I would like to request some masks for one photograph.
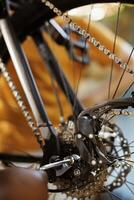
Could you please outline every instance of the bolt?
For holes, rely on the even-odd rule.
[[[92,139],[93,139],[93,134],[89,134],[89,138]]]
[[[96,160],[92,160],[91,162],[91,166],[92,164],[93,166],[96,165]]]
[[[82,138],[82,135],[81,134],[77,134],[77,138],[80,139]]]
[[[102,164],[102,160],[99,160],[99,164]]]
[[[74,172],[74,176],[80,176],[81,174],[81,173],[80,169],[75,169]]]

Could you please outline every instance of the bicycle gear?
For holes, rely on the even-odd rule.
[[[107,156],[108,159],[112,161],[108,164],[102,160],[99,161],[98,166],[92,159],[92,170],[90,165],[83,161],[79,162],[62,177],[57,178],[56,182],[54,183],[57,187],[57,190],[60,190],[64,188],[63,192],[65,192],[67,196],[71,196],[73,198],[83,199],[87,198],[94,196],[98,193],[102,192],[104,189],[111,191],[120,186],[124,183],[128,174],[131,170],[131,165],[124,160],[130,160],[131,155],[128,143],[121,130],[117,125],[107,122],[101,128],[96,138],[102,142],[105,147]],[[67,154],[78,153],[75,137],[76,132],[74,122],[70,121],[64,124],[60,124],[57,130],[59,134],[60,139],[64,147],[63,151],[63,155]],[[91,134],[89,138],[83,137],[83,140],[87,140],[92,139]],[[111,183],[107,182],[110,176],[113,178]],[[117,175],[113,175],[116,171]],[[120,150],[118,149],[120,145]],[[118,145],[115,143],[118,142]]]

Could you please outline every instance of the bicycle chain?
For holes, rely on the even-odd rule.
[[[35,126],[34,121],[25,104],[14,82],[13,81],[11,76],[2,60],[0,58],[0,69],[13,94],[17,102],[17,103],[21,110],[29,126],[32,130],[37,139],[38,143],[40,143],[41,147],[44,146],[43,139],[38,129],[39,128]],[[88,197],[94,195],[96,192],[101,191],[102,185],[106,179],[107,173],[104,168],[103,173],[99,168],[97,174],[97,176],[95,180],[97,180],[92,183],[90,183],[90,180],[83,183],[84,184],[83,187],[78,189],[76,188],[72,191],[65,193],[69,196],[76,197],[79,199],[83,197]],[[75,126],[74,128],[73,123],[70,122],[69,125],[66,130],[62,129],[59,131],[58,132],[60,133],[60,137],[62,137],[62,139],[68,143],[74,143],[74,136],[71,132],[75,132]],[[112,110],[111,113],[114,114],[118,115],[123,114],[128,115],[133,114],[134,116],[134,112],[122,111],[118,111]],[[116,180],[113,182],[113,186],[112,187],[118,186],[122,184],[124,176],[123,177],[119,177],[119,175]],[[65,186],[65,184],[60,182],[55,185],[62,187],[60,186]],[[109,191],[111,187],[112,186],[108,186]],[[122,174],[126,172],[124,171],[123,171]],[[125,165],[124,165],[125,167],[127,166]]]
[[[40,144],[41,148],[43,148],[44,144],[44,142],[43,137],[42,137],[40,132],[37,126],[35,126],[34,120],[27,108],[17,88],[13,80],[4,63],[3,64],[1,57],[0,60],[0,69],[12,93],[15,98],[17,103],[23,114],[23,115],[25,118],[29,126],[32,130],[36,138],[38,143]]]
[[[37,139],[38,142],[41,146],[42,147],[44,146],[44,142],[40,132],[39,131],[37,126],[35,126],[34,121],[25,104],[14,82],[13,81],[11,76],[6,68],[5,64],[2,61],[2,59],[0,59],[0,69],[14,96],[17,102],[17,103],[21,110],[29,126],[32,130]],[[133,76],[134,76],[134,70],[130,68],[128,68],[128,64],[123,62],[120,58],[119,58],[103,45],[95,38],[93,37],[79,26],[79,29],[83,30],[82,32],[86,33],[87,38],[89,42],[91,42],[96,48],[102,52],[112,60],[113,60],[115,64],[117,64],[123,69]],[[87,196],[92,195],[92,191],[98,191],[98,187],[100,187],[102,183],[105,179],[105,176],[101,176],[100,178],[99,176],[100,181],[98,180],[91,186],[90,184],[90,187],[88,185],[86,186],[84,190],[80,191],[80,193],[78,193],[78,190],[74,191],[74,193],[70,193],[69,191],[68,195],[74,196],[72,197],[79,196],[77,197],[85,195],[83,196]],[[58,9],[50,2],[46,0],[42,0],[42,4],[43,3],[52,10],[53,9],[55,13],[59,16],[60,15],[62,15],[64,20],[66,21],[68,20],[63,13]],[[123,110],[112,110],[111,109],[110,114],[115,115],[126,115],[126,116],[130,115],[134,115],[134,112]],[[75,27],[77,24],[72,22],[72,21],[73,20],[69,20],[69,22],[71,21],[73,26]],[[72,135],[70,135],[71,140],[72,143]],[[60,14],[59,15],[59,10],[62,13]],[[65,141],[68,137],[66,137],[66,139],[64,138]],[[69,141],[70,139],[68,139],[68,143]],[[89,187],[90,189],[90,191],[89,192]],[[82,34],[81,34],[82,36],[84,35]],[[96,185],[97,183],[97,187]]]
[[[51,10],[59,16],[63,16],[63,20],[69,23],[70,25],[70,21],[75,30],[75,27],[79,27],[80,33],[82,36],[86,35],[87,39],[97,48],[101,51],[111,59],[114,60],[115,63],[120,65],[120,67],[124,69],[126,68],[128,69],[125,70],[129,73],[134,76],[134,72],[131,68],[127,68],[128,67],[127,63],[123,63],[120,58],[119,58],[108,49],[104,46],[98,41],[83,29],[75,23],[65,14],[61,11],[53,4],[49,1],[45,0],[41,0],[42,4],[43,3]],[[35,126],[34,121],[27,108],[18,90],[13,81],[11,76],[7,70],[5,65],[2,61],[2,59],[0,59],[0,68],[11,90],[22,112],[29,126],[32,130],[37,139],[38,142],[43,148],[44,144],[43,137],[42,137],[40,132],[37,126]],[[134,112],[124,111],[112,111],[111,114],[116,115],[134,115]]]
[[[54,4],[47,0],[41,0],[42,3],[51,10],[58,16],[62,16],[63,20],[71,26],[71,27],[88,41],[92,44],[100,51],[111,60],[113,60],[114,63],[120,66],[120,68],[124,70],[130,74],[130,75],[134,76],[134,69],[131,68],[133,67],[129,67],[128,63],[126,63],[120,58],[110,50],[104,45],[94,37],[93,37],[84,29],[76,23],[72,21],[72,20],[68,15],[67,13],[64,13],[54,5]]]

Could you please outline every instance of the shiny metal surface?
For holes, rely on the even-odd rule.
[[[16,37],[8,20],[6,19],[1,19],[0,21],[0,25],[1,31],[3,35],[5,42],[7,46],[14,65],[14,67],[21,83],[23,89],[27,98],[28,102],[33,113],[35,119],[37,123],[37,126],[39,126],[45,123],[46,124],[51,126],[51,124],[50,119],[49,121],[46,111],[45,113],[44,105],[38,90],[31,71],[29,64],[24,54]],[[49,139],[50,135],[50,132],[49,132],[47,127],[44,127],[40,130],[45,139]]]

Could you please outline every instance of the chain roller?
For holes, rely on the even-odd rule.
[[[35,126],[34,120],[27,108],[20,94],[20,93],[17,88],[12,78],[5,65],[2,61],[2,59],[0,59],[0,68],[1,72],[7,83],[12,93],[15,98],[17,103],[23,114],[29,126],[32,130],[34,134],[37,139],[37,142],[40,144],[41,148],[44,146],[44,142],[40,132],[37,126]]]

